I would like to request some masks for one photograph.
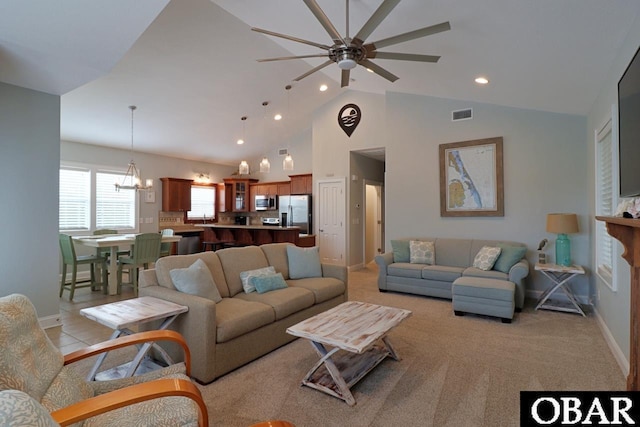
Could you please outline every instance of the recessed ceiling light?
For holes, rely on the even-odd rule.
[[[328,88],[329,87],[325,84],[322,84],[319,89],[322,92],[326,91]]]
[[[475,77],[475,82],[482,85],[485,85],[489,83],[489,80],[485,77],[477,77],[476,79]]]
[[[371,68],[366,68],[367,71],[371,73],[373,73],[373,70],[369,69]]]
[[[281,114],[277,114],[274,116],[274,120],[278,121],[282,119],[282,115]]]
[[[237,142],[238,145],[240,145],[244,144],[244,140],[242,139],[238,139]]]

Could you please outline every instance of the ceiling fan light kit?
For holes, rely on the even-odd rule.
[[[369,60],[373,58],[437,63],[440,56],[387,52],[381,52],[377,49],[405,42],[441,32],[450,30],[450,22],[445,22],[394,36],[371,43],[364,42],[401,0],[384,0],[378,8],[355,36],[351,38],[349,34],[349,0],[346,0],[346,36],[344,37],[339,33],[315,0],[303,0],[307,6],[330,36],[333,42],[331,46],[314,42],[275,32],[253,27],[253,31],[313,46],[326,51],[327,53],[263,59],[257,60],[261,62],[320,57],[329,58],[325,62],[298,77],[293,81],[299,81],[335,62],[341,70],[341,88],[349,85],[351,70],[360,65],[393,83],[398,77]]]

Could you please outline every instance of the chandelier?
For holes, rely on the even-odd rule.
[[[125,175],[121,183],[115,182],[115,190],[120,191],[121,189],[132,190],[147,190],[153,187],[153,179],[147,179],[143,187],[139,172],[133,159],[133,134],[134,110],[137,108],[134,104],[128,107],[131,111],[131,155],[132,159],[130,161]]]

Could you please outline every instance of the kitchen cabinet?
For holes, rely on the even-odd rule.
[[[194,180],[164,177],[160,179],[162,183],[162,210],[166,212],[183,212],[191,210],[191,186]]]
[[[290,182],[281,182],[277,183],[277,192],[278,196],[290,195],[291,193],[291,186]]]
[[[301,174],[299,175],[290,175],[291,183],[291,194],[312,194],[313,187],[312,174]]]
[[[224,179],[225,189],[225,204],[226,212],[248,212],[250,207],[250,199],[251,197],[250,184],[259,181],[256,179],[238,179],[234,178],[232,179]]]

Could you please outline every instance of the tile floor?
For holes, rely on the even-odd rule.
[[[113,330],[84,317],[79,313],[80,309],[132,298],[134,297],[132,288],[124,285],[121,295],[105,295],[100,291],[92,291],[88,288],[76,289],[73,302],[68,301],[68,294],[66,290],[60,301],[60,313],[62,326],[46,329],[47,334],[53,343],[59,348],[62,353],[66,354],[93,344],[108,340]]]

